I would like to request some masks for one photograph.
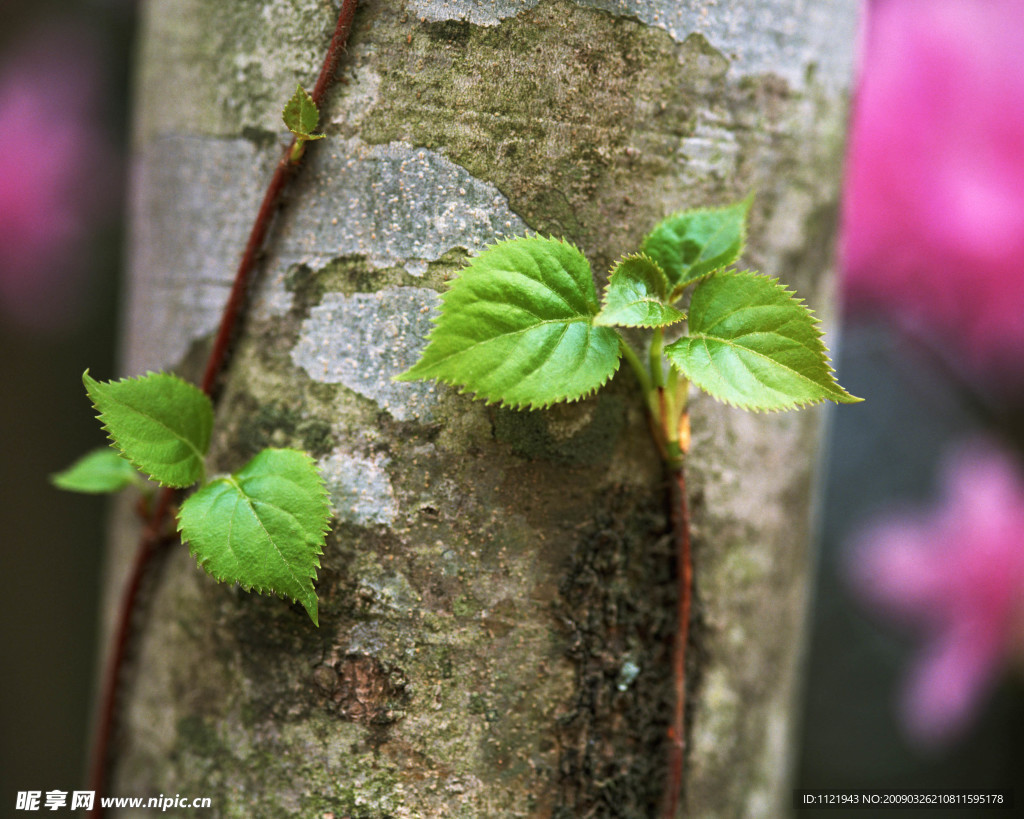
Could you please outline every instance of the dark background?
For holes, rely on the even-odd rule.
[[[0,816],[13,815],[17,790],[84,789],[86,779],[87,735],[95,678],[98,594],[103,566],[104,500],[55,490],[47,477],[104,440],[80,385],[83,370],[112,374],[117,331],[122,237],[119,161],[127,153],[126,115],[133,8],[128,2],[60,2],[4,0],[0,4],[0,66],[27,43],[44,40],[48,29],[77,32],[85,49],[98,56],[99,83],[96,116],[114,161],[96,169],[102,178],[94,179],[96,215],[87,241],[75,249],[85,282],[73,313],[55,326],[42,317],[37,320],[6,309],[0,310],[0,418],[2,453],[0,457],[0,624]]]

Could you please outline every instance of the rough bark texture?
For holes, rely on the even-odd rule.
[[[218,408],[211,469],[234,470],[265,444],[306,447],[322,464],[336,514],[319,578],[320,629],[296,606],[217,585],[180,548],[168,559],[154,592],[127,699],[113,794],[212,796],[215,816],[264,817],[649,817],[663,785],[674,592],[662,477],[632,376],[625,368],[598,396],[547,412],[517,413],[480,405],[448,389],[391,382],[421,350],[444,283],[495,236],[534,230],[574,240],[602,273],[666,213],[688,206],[725,203],[756,190],[746,265],[779,275],[827,317],[831,247],[854,4],[756,0],[750,2],[367,0],[358,13],[348,57],[321,119],[329,138],[314,145],[277,225]],[[171,367],[194,379],[210,340],[244,236],[283,137],[278,113],[298,81],[311,85],[337,10],[329,0],[152,0],[143,7],[133,202],[132,282],[124,363],[128,373]],[[783,808],[807,569],[811,490],[821,416],[817,411],[753,416],[696,398],[689,466],[698,594],[690,664],[692,727],[685,796],[688,816],[780,816]],[[124,566],[136,534],[126,518],[111,550],[115,567]]]

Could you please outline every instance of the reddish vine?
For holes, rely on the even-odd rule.
[[[690,536],[690,526],[685,474],[684,468],[680,466],[670,470],[670,500],[671,520],[676,556],[677,598],[677,613],[672,664],[673,668],[674,700],[673,718],[668,731],[669,751],[669,762],[664,797],[664,819],[674,819],[677,813],[681,793],[685,760],[686,740],[686,651],[689,639],[693,577]]]
[[[104,817],[105,811],[102,802],[108,780],[112,737],[116,726],[119,686],[137,618],[141,592],[158,557],[168,545],[178,540],[176,533],[168,530],[177,490],[164,487],[157,496],[156,501],[144,515],[144,526],[121,601],[99,701],[91,758],[90,787],[94,794],[94,806],[89,816]],[[265,193],[246,242],[207,362],[201,384],[201,390],[213,399],[219,378],[230,358],[232,341],[242,314],[259,253],[265,243],[273,217],[280,204],[281,196],[301,162],[301,156],[292,152],[299,137],[294,137],[283,150]],[[342,0],[336,25],[311,97],[319,109],[335,76],[339,61],[347,45],[358,0]]]
[[[225,366],[228,351],[245,299],[258,254],[264,243],[273,216],[279,204],[280,196],[301,161],[301,155],[293,159],[293,153],[298,137],[294,137],[283,151],[267,188],[244,249],[207,364],[200,388],[212,397],[218,376]],[[340,57],[346,46],[351,29],[357,0],[343,0],[336,27],[311,97],[317,108],[321,108],[326,93],[334,78]]]

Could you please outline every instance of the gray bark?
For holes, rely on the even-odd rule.
[[[336,515],[319,575],[320,629],[296,606],[215,584],[181,548],[169,558],[155,588],[126,705],[114,794],[212,796],[216,816],[400,817],[651,816],[661,794],[671,690],[669,665],[674,599],[662,476],[632,375],[624,368],[598,396],[545,412],[517,413],[478,404],[452,390],[389,380],[418,356],[445,282],[494,237],[531,230],[572,239],[602,274],[665,214],[685,207],[727,203],[756,190],[745,266],[778,275],[829,317],[831,249],[855,5],[851,2],[646,0],[406,0],[369,0],[362,5],[343,70],[321,119],[329,138],[313,146],[275,229],[218,409],[210,471],[235,470],[265,444],[311,450],[327,478]],[[138,75],[126,372],[167,368],[198,377],[244,237],[283,138],[278,112],[298,81],[311,87],[337,10],[328,0],[153,0],[145,5]],[[812,487],[822,417],[818,410],[754,416],[695,397],[690,472],[698,598],[690,662],[691,732],[685,798],[688,816],[775,816],[783,813],[806,588]],[[109,605],[138,533],[126,514],[112,548]]]

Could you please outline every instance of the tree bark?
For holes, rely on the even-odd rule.
[[[583,250],[600,276],[662,217],[684,207],[728,203],[756,190],[744,265],[777,275],[828,317],[832,241],[855,5],[822,1],[528,0],[366,0],[358,11],[350,47],[320,120],[328,139],[313,144],[277,220],[219,401],[210,472],[234,470],[265,445],[304,447],[320,461],[336,516],[319,573],[320,629],[297,606],[218,585],[176,547],[155,582],[124,704],[112,794],[211,796],[216,816],[393,817],[650,817],[661,797],[672,692],[670,665],[675,596],[664,479],[632,375],[624,367],[597,396],[549,411],[519,413],[482,405],[447,388],[390,381],[417,358],[446,282],[495,237],[532,231],[567,237]],[[298,82],[311,86],[338,10],[327,0],[153,0],[143,6],[132,201],[131,281],[124,359],[127,374],[165,367],[197,380],[247,231],[283,139],[280,110]],[[696,593],[689,666],[690,733],[684,797],[686,816],[775,816],[784,814],[807,578],[812,491],[822,417],[818,411],[752,415],[695,396],[689,463]],[[127,513],[116,525],[108,597],[111,610],[138,531]]]

